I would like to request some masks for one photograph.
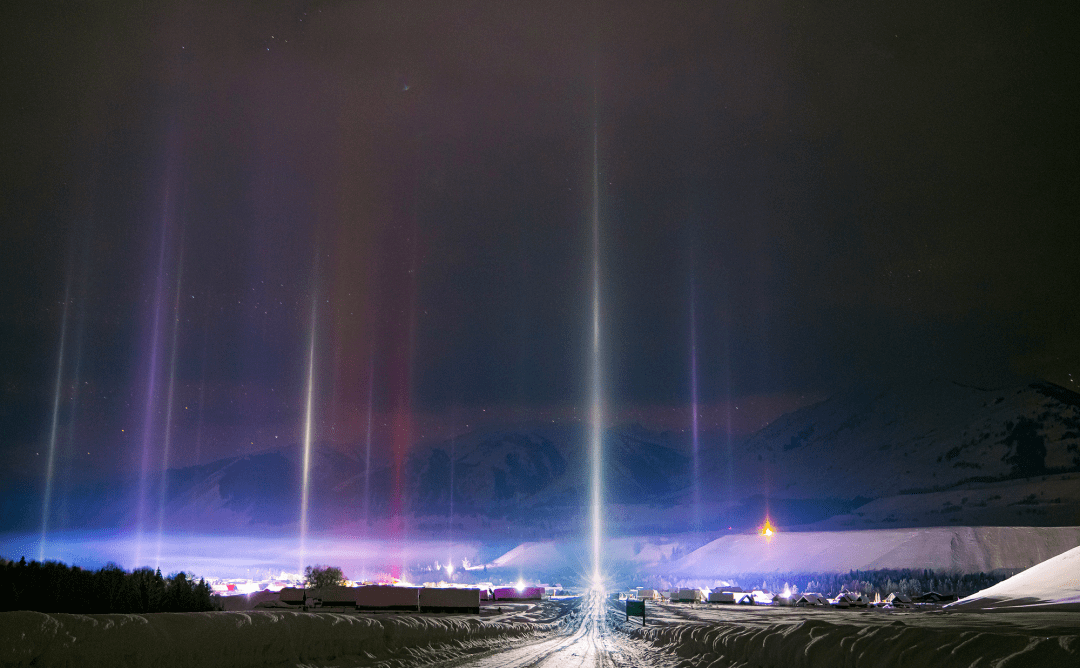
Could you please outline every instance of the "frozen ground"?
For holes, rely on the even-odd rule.
[[[336,668],[434,666],[506,667],[545,666],[671,667],[677,660],[628,637],[616,605],[599,596],[531,604],[494,604],[483,608],[480,615],[352,614],[257,611],[245,613],[165,613],[153,615],[77,615],[18,612],[0,613],[0,666],[150,666],[154,667],[221,666],[295,666]]]
[[[650,666],[673,668],[745,666],[774,667],[1000,666],[1080,666],[1080,614],[1043,612],[983,614],[880,610],[833,610],[648,603],[646,627],[637,618],[625,621],[622,604],[596,596],[577,600],[485,607],[481,615],[341,614],[289,612],[207,613],[141,615],[51,615],[24,612],[0,614],[0,666],[295,666],[337,668],[430,666],[448,668],[600,667],[613,668]]]
[[[678,658],[680,667],[827,667],[846,666],[850,668],[903,666],[940,668],[985,666],[1025,668],[1080,665],[1080,613],[1006,613],[990,615],[874,609],[825,610],[798,608],[673,604],[647,605],[647,626],[642,628],[639,621],[630,621],[630,637],[658,649],[663,657]]]
[[[78,666],[82,667],[143,666],[151,667],[332,666],[412,666],[474,655],[486,655],[503,648],[516,647],[537,638],[545,638],[565,627],[577,609],[575,602],[550,602],[542,605],[509,604],[484,609],[481,615],[361,614],[312,613],[281,611],[86,615],[0,612],[0,666]]]
[[[445,659],[433,663],[438,666],[459,666],[473,668],[523,668],[541,666],[576,668],[595,667],[613,668],[651,666],[667,667],[676,665],[675,659],[629,637],[627,631],[619,621],[623,616],[617,607],[600,595],[581,598],[576,604],[574,612],[560,631],[543,638],[523,643],[508,644],[470,659]]]

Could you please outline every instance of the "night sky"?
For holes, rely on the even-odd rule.
[[[312,2],[6,2],[0,15],[0,465],[29,481],[43,477],[42,448],[49,439],[63,338],[58,428],[85,472],[139,468],[144,437],[161,438],[173,385],[171,466],[297,442],[301,435],[308,352],[315,328],[315,438],[344,446],[364,440],[370,404],[379,448],[446,438],[487,425],[579,420],[588,416],[593,128],[597,129],[605,393],[608,420],[679,430],[689,425],[691,302],[695,318],[699,396],[706,426],[717,427],[739,405],[732,429],[738,434],[840,388],[916,372],[987,387],[1038,376],[1076,390],[1080,372],[1080,252],[1077,39],[1067,3],[989,2]]]

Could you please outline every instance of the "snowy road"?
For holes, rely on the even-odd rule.
[[[563,632],[555,636],[504,648],[478,657],[462,658],[438,665],[445,667],[502,668],[551,667],[582,668],[619,668],[625,666],[666,666],[671,660],[650,650],[642,643],[636,643],[614,629],[615,620],[622,620],[622,614],[609,604],[601,594],[582,599],[581,608]]]

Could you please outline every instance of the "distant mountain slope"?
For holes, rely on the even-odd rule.
[[[733,448],[730,462],[723,448],[713,447],[706,466],[711,479],[722,480],[731,465],[742,497],[756,492],[784,498],[857,497],[875,498],[909,492],[949,488],[966,481],[990,481],[1080,470],[1080,395],[1043,381],[1001,391],[967,387],[939,379],[906,385],[849,391],[783,416]],[[712,498],[721,498],[714,486]]]
[[[1080,525],[1080,419],[1080,395],[1042,381],[1005,390],[984,390],[936,380],[845,392],[783,416],[750,437],[730,444],[713,434],[702,434],[700,496],[704,504],[695,510],[688,434],[657,433],[639,426],[606,429],[603,434],[605,523],[611,534],[741,530],[762,521],[766,513],[783,526],[818,524],[815,528],[869,528],[963,524]],[[551,424],[475,433],[433,446],[417,446],[408,453],[400,471],[400,490],[394,490],[395,472],[387,461],[375,462],[367,473],[362,460],[336,446],[316,443],[309,489],[311,529],[361,536],[388,530],[387,518],[398,509],[406,513],[409,531],[477,536],[496,535],[506,540],[528,540],[580,532],[587,518],[589,430],[583,425]],[[169,529],[199,531],[282,531],[298,523],[302,449],[296,445],[167,472],[165,522]],[[137,526],[138,480],[101,480],[76,491],[69,503],[53,505],[79,511],[51,525],[78,528]],[[0,498],[0,531],[29,530],[39,526],[40,490],[21,488]],[[156,524],[161,480],[149,480],[143,521]]]
[[[454,508],[460,513],[527,518],[539,509],[557,509],[576,513],[586,502],[588,479],[588,432],[583,426],[552,426],[477,434],[457,441],[419,450],[410,456],[410,506],[415,512],[445,513],[448,507],[451,476],[454,482]],[[662,437],[639,428],[608,430],[603,435],[605,499],[613,503],[671,504],[672,495],[688,486],[689,458]]]
[[[440,445],[416,447],[409,452],[401,468],[402,490],[393,490],[395,474],[389,462],[378,461],[367,474],[362,461],[329,444],[315,443],[309,489],[309,526],[314,530],[343,530],[358,536],[383,530],[389,517],[398,507],[412,518],[407,524],[415,530],[445,532],[452,509],[455,523],[471,535],[492,530],[492,523],[560,532],[580,530],[587,493],[587,431],[584,427],[553,425],[473,434]],[[301,492],[302,448],[295,444],[277,449],[168,471],[165,477],[165,525],[170,530],[226,532],[280,530],[298,523]],[[613,503],[670,505],[687,485],[688,458],[641,428],[604,432],[606,498]],[[79,491],[78,506],[93,509],[76,528],[129,527],[139,526],[138,479],[99,480],[94,486]],[[37,521],[29,507],[41,497],[28,494],[8,498],[1,530],[31,529]],[[159,475],[147,481],[142,525],[156,528],[162,481]]]

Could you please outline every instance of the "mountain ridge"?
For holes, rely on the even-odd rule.
[[[606,519],[610,532],[628,534],[643,526],[660,533],[747,528],[769,516],[787,527],[825,523],[832,527],[921,526],[953,522],[1080,524],[1080,492],[1071,492],[1071,475],[1080,472],[1080,394],[1043,381],[1001,389],[974,388],[938,378],[897,385],[851,389],[784,415],[750,436],[728,442],[718,433],[700,435],[700,487],[695,495],[691,444],[687,433],[651,431],[637,424],[603,430]],[[365,535],[384,530],[395,507],[404,509],[414,530],[433,532],[455,530],[478,536],[494,532],[573,534],[586,522],[588,430],[584,424],[555,424],[476,432],[441,443],[413,447],[401,463],[399,502],[395,502],[391,463],[377,461],[367,473],[360,458],[326,442],[314,444],[308,522],[314,531],[344,530]],[[302,450],[298,443],[167,472],[165,519],[171,528],[195,531],[285,531],[298,523]],[[76,505],[89,508],[79,519],[85,526],[135,526],[138,506],[134,481],[113,480],[79,491]],[[34,497],[6,497],[1,530],[27,529]],[[160,478],[148,482],[147,501],[160,498]],[[694,513],[686,510],[696,497],[702,502]]]

